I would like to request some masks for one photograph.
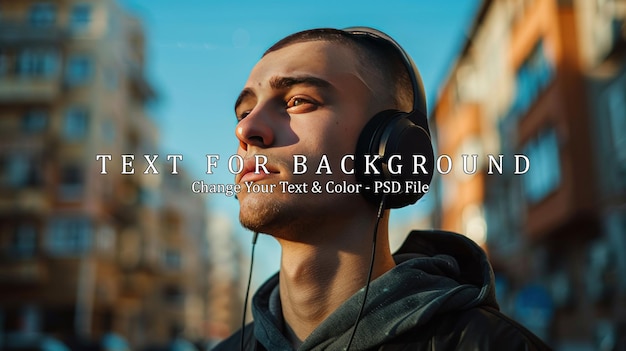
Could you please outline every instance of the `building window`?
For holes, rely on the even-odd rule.
[[[115,249],[116,237],[116,233],[115,228],[111,225],[107,224],[103,224],[98,228],[95,240],[95,245],[98,251],[104,253],[113,253]]]
[[[56,10],[55,6],[51,3],[36,3],[32,5],[30,10],[29,17],[30,24],[36,27],[48,27],[54,25],[56,17]]]
[[[48,122],[49,116],[47,111],[39,109],[33,109],[25,112],[22,118],[22,131],[25,133],[37,133],[42,132],[46,129]]]
[[[551,82],[555,72],[553,65],[548,59],[545,53],[543,41],[539,41],[524,62],[517,71],[516,76],[516,88],[515,99],[510,112],[513,118],[518,118],[521,114],[525,113],[534,102],[538,96],[547,86]]]
[[[36,159],[23,153],[16,152],[5,156],[0,162],[1,168],[4,170],[1,175],[3,184],[15,188],[22,188],[20,187],[39,185],[41,182],[41,172],[36,161]]]
[[[611,135],[612,144],[616,159],[622,167],[622,169],[626,170],[626,136],[624,132],[626,129],[626,91],[623,86],[624,82],[620,80],[607,91],[607,102]]]
[[[7,50],[0,48],[0,77],[7,75],[10,69],[10,63],[9,54]]]
[[[155,208],[155,209],[161,205],[161,198],[158,191],[153,190],[147,187],[139,187],[137,196],[138,204],[142,206],[145,206],[149,208]]]
[[[109,90],[114,91],[118,89],[119,85],[119,76],[118,72],[114,69],[112,68],[108,68],[104,77],[105,83],[105,85]]]
[[[90,221],[85,218],[53,218],[49,224],[48,233],[46,240],[46,245],[47,249],[51,254],[58,255],[66,255],[79,254],[85,252],[91,247],[92,237],[92,227]]]
[[[12,242],[10,254],[17,257],[24,258],[29,258],[34,256],[36,248],[37,234],[35,227],[29,223],[22,223],[17,226],[15,230]]]
[[[88,4],[75,4],[71,10],[70,19],[70,28],[76,32],[83,31],[89,27],[91,21],[92,7]]]
[[[163,256],[164,264],[166,268],[174,270],[178,270],[181,269],[182,265],[182,258],[180,252],[176,250],[172,249],[166,249]]]
[[[92,73],[92,63],[90,58],[86,56],[82,55],[77,55],[69,58],[67,65],[66,71],[66,75],[65,80],[70,85],[79,85],[85,83],[90,77]]]
[[[63,128],[63,133],[65,137],[69,140],[77,140],[85,138],[87,136],[88,132],[89,115],[86,109],[81,107],[73,107],[66,112],[65,117]]]
[[[21,307],[19,313],[20,325],[19,330],[20,334],[25,335],[36,335],[40,333],[42,328],[42,311],[38,306],[30,304]]]
[[[163,287],[163,298],[166,302],[170,304],[179,306],[183,304],[184,300],[184,293],[180,286],[174,285],[167,285]]]
[[[561,178],[561,173],[558,140],[555,129],[551,128],[540,133],[537,137],[526,144],[523,151],[530,161],[530,170],[523,176],[522,180],[526,197],[530,203],[538,203],[551,193],[557,189],[560,184]]]
[[[58,57],[56,51],[52,49],[26,49],[19,53],[18,57],[17,74],[23,77],[51,77],[56,73],[57,69]]]
[[[5,178],[7,181],[8,185],[15,187],[20,187],[26,184],[30,167],[30,163],[28,158],[23,155],[16,154],[8,157]]]
[[[79,198],[83,195],[84,187],[84,173],[81,167],[77,165],[68,165],[62,168],[61,179],[59,190],[59,197],[63,200],[75,200]]]
[[[107,144],[111,144],[115,142],[116,136],[116,132],[115,125],[113,121],[109,119],[102,122],[101,129],[102,137]]]

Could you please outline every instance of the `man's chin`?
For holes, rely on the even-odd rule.
[[[265,196],[259,196],[259,194],[245,194],[239,197],[240,210],[239,213],[239,219],[242,226],[252,231],[259,232],[265,232],[268,222],[274,222],[278,214],[278,212],[276,204]]]

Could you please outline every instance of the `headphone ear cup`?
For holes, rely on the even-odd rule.
[[[367,170],[367,157],[372,158],[377,155],[380,155],[380,143],[381,137],[387,125],[393,120],[395,116],[401,112],[393,110],[385,110],[374,115],[363,128],[358,140],[355,155],[355,173],[357,182],[363,185],[362,192],[363,196],[372,203],[379,204],[382,195],[373,193],[375,181],[384,180],[384,175],[382,172],[382,158],[373,163],[376,169],[382,173],[376,174],[371,170]]]
[[[357,181],[363,185],[362,194],[366,199],[374,204],[379,205],[383,192],[387,193],[385,208],[400,208],[414,203],[424,194],[423,189],[425,185],[430,183],[434,166],[434,156],[430,139],[428,132],[411,121],[407,113],[395,110],[386,110],[375,115],[366,125],[360,135],[355,155],[355,172]],[[371,159],[377,155],[381,157],[373,163],[379,174],[375,174],[372,169],[367,169],[367,158]],[[393,188],[380,187],[381,183]]]

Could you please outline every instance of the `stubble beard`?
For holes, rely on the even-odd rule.
[[[247,194],[245,199],[240,200],[240,208],[239,219],[242,226],[254,232],[264,233],[276,236],[282,236],[289,232],[293,232],[298,216],[293,213],[298,211],[293,204],[285,203],[279,199],[261,194]]]
[[[240,208],[239,219],[242,226],[252,231],[271,235],[276,238],[291,241],[304,242],[308,240],[312,229],[317,229],[325,221],[332,207],[332,202],[318,201],[311,198],[314,194],[302,194],[298,195],[288,194],[284,197],[276,197],[253,193],[252,197],[240,199]]]
[[[244,201],[240,201],[240,207],[239,218],[240,222],[243,227],[252,231],[265,233],[269,223],[273,223],[280,212],[277,205],[273,202],[265,201],[262,203],[256,199],[245,199]]]
[[[318,194],[304,194],[296,195],[292,194],[285,197],[276,197],[265,194],[247,194],[240,198],[240,206],[239,219],[242,226],[254,232],[268,234],[278,239],[302,242],[309,240],[309,232],[318,228],[334,218],[344,216],[346,212],[338,209],[345,208],[350,208],[349,204],[355,201],[352,196],[360,198],[360,194],[331,196],[325,194],[326,198],[322,201],[310,198]]]

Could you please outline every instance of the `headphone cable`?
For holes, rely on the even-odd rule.
[[[377,213],[377,217],[372,238],[372,247],[369,270],[362,303],[358,314],[348,343],[345,350],[349,350],[356,332],[366,301],[373,271],[376,249],[377,233],[380,221],[384,213],[384,206],[386,198],[386,194],[383,194]],[[243,351],[244,349],[245,323],[250,290],[254,259],[255,249],[259,232],[254,232],[252,242],[250,266],[244,302],[242,319],[242,323],[240,345],[240,350]]]
[[[250,265],[249,272],[246,290],[243,309],[242,324],[241,330],[240,349],[242,351],[244,350],[244,345],[245,325],[247,309],[251,282],[253,267],[255,249],[258,236],[259,232],[254,232],[252,239],[252,243]]]
[[[372,276],[375,258],[376,249],[377,233],[380,221],[384,213],[385,202],[386,198],[386,194],[383,194],[381,200],[378,210],[376,222],[372,238],[373,239],[369,270],[363,298],[351,335],[347,345],[345,349],[347,351],[349,350],[356,332],[361,316],[365,306],[370,284]]]

